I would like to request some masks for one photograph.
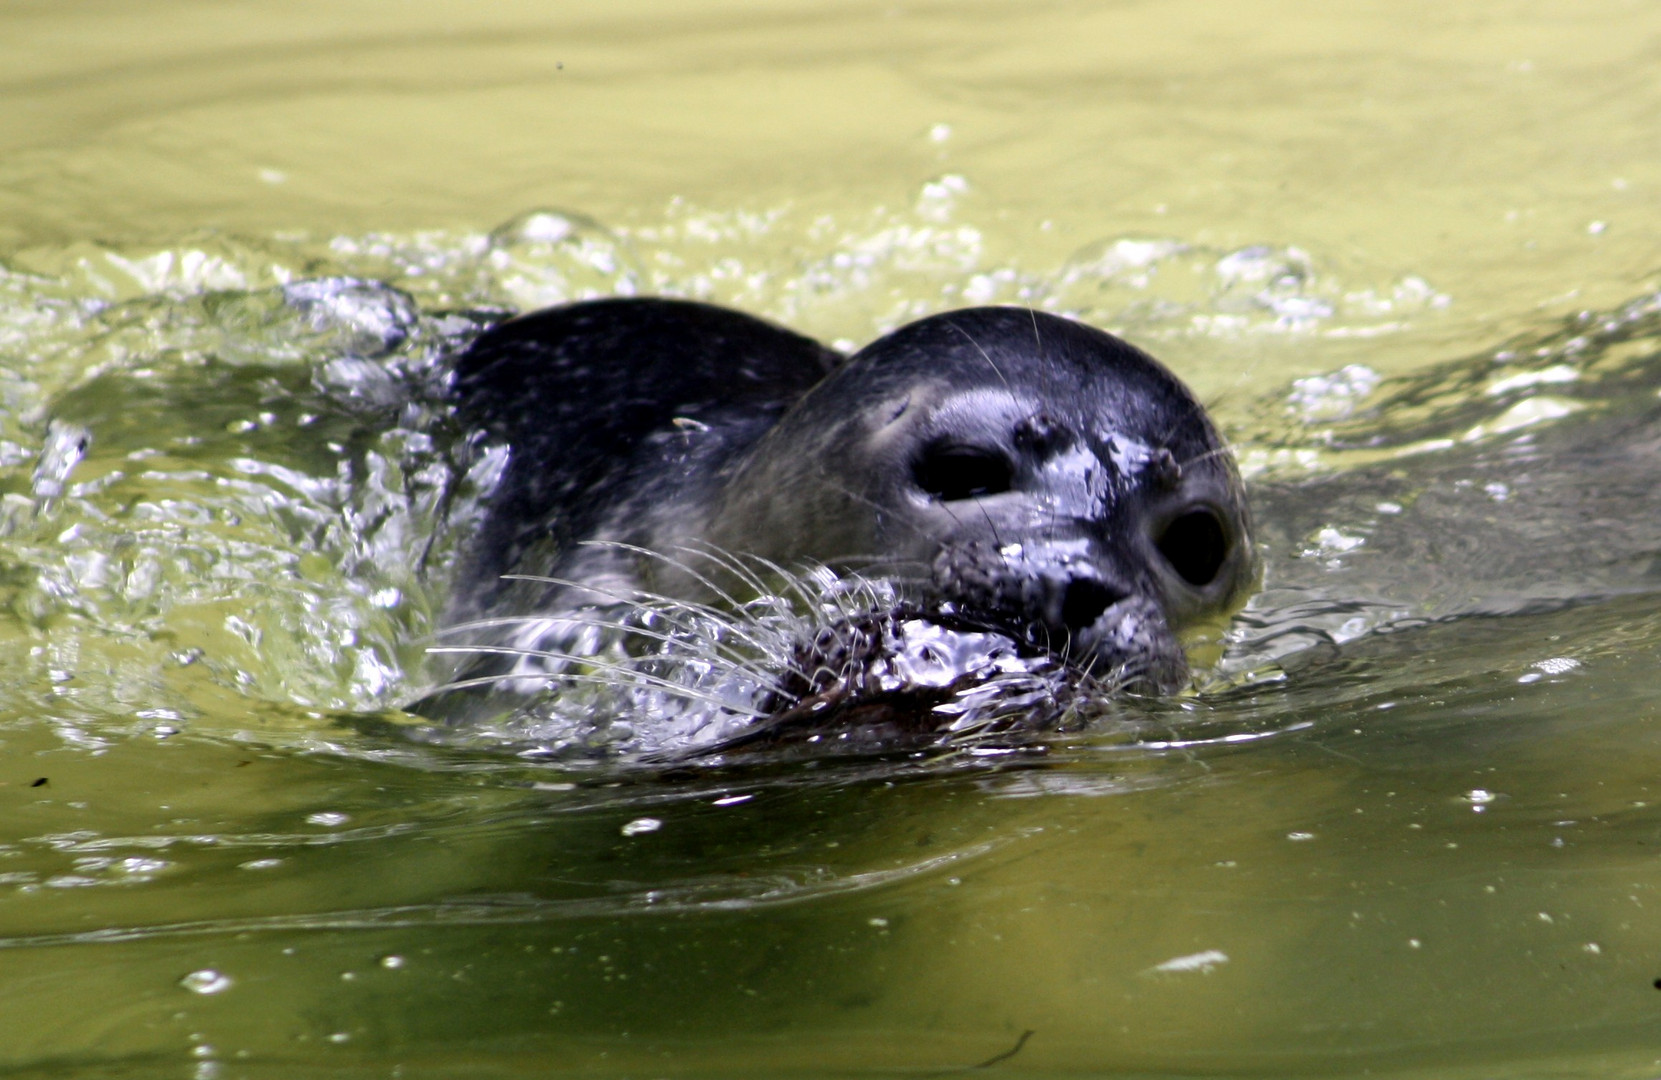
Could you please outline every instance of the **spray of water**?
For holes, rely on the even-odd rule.
[[[429,651],[455,664],[455,673],[434,694],[469,702],[469,734],[520,744],[532,756],[571,757],[599,755],[655,761],[812,747],[817,754],[840,745],[854,751],[963,747],[1078,727],[1119,690],[1130,672],[1086,672],[986,627],[916,608],[893,579],[814,566],[791,570],[764,559],[705,548],[688,548],[665,554],[626,548],[695,574],[717,599],[705,604],[638,590],[602,594],[599,602],[553,613],[494,617],[448,627]],[[578,585],[559,578],[525,578],[556,588]]]

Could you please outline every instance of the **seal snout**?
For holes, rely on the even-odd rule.
[[[1130,681],[1151,682],[1162,688],[1182,678],[1187,665],[1157,603],[1108,572],[1083,544],[1058,541],[994,544],[979,539],[947,544],[934,560],[932,584],[943,609],[995,628],[1031,646],[1068,657],[1076,664],[1098,671],[1117,669]]]
[[[1047,545],[994,544],[981,540],[968,540],[944,545],[933,563],[933,583],[939,598],[960,613],[1030,632],[1022,636],[1047,638],[1055,645],[1096,623],[1103,615],[1130,595],[1130,589],[1107,578],[1081,551],[1072,551],[1073,544],[1058,550]]]

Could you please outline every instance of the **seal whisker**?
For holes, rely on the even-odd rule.
[[[1232,449],[1229,445],[1225,444],[1195,455],[1178,463],[1179,467],[1184,468],[1194,465],[1232,456]]]
[[[598,654],[576,653],[565,651],[506,645],[481,645],[463,646],[433,646],[425,650],[430,654],[475,655],[497,655],[528,659],[551,660],[567,663],[581,664],[637,674],[644,674],[623,661],[609,660]],[[648,658],[650,662],[674,664],[711,663],[707,657],[695,657],[664,653]],[[558,677],[564,673],[558,669],[546,669],[538,672],[514,672],[509,675],[516,678]],[[730,665],[723,670],[735,670]]]
[[[614,676],[564,672],[533,676],[511,672],[452,681],[441,685],[434,694],[474,688],[489,688],[526,679],[537,678],[552,682],[572,682],[614,687],[618,684]],[[629,681],[644,682],[673,696],[710,705],[722,710],[753,719],[763,718],[767,713],[738,705],[733,702],[667,680],[653,679],[640,673],[628,673]]]
[[[429,653],[498,655],[572,663],[611,672],[628,680],[647,684],[679,693],[700,694],[695,688],[641,670],[637,667],[596,657],[549,650],[523,649],[506,646],[479,646],[475,647],[437,647],[429,649]],[[584,673],[559,670],[546,670],[532,673],[522,672],[498,673],[477,678],[487,681],[498,681],[510,679],[563,679],[584,677]],[[664,654],[651,658],[655,661],[690,664],[704,659]],[[762,689],[779,692],[782,688],[770,682],[763,684]],[[449,684],[450,688],[475,681],[465,679]],[[725,703],[712,695],[702,694],[705,699]]]
[[[863,577],[850,577],[835,576],[835,586],[825,590],[824,594],[845,620],[852,620],[871,613],[882,606],[882,599],[874,583]]]
[[[682,624],[682,635],[652,629],[621,619],[589,618],[578,615],[562,615],[555,618],[546,617],[480,620],[446,629],[440,633],[468,629],[492,629],[501,624],[525,624],[554,622],[616,631],[621,634],[653,640],[666,644],[683,643],[685,633],[696,633],[701,628]],[[718,634],[699,634],[699,642],[712,648],[736,669],[749,671],[761,678],[771,677],[754,658],[742,653],[729,644]],[[427,652],[466,652],[471,646],[432,646]],[[657,607],[633,607],[633,611],[647,615],[662,614],[664,609]]]
[[[838,575],[842,580],[855,581],[868,585],[878,581],[889,581],[903,583],[917,583],[925,578],[927,566],[921,560],[910,558],[880,559],[875,556],[859,556],[859,570],[855,573]]]
[[[754,571],[744,565],[741,557],[710,543],[700,543],[695,539],[684,544],[677,545],[673,550],[707,559],[719,567],[726,570],[760,597],[771,595],[773,591]]]
[[[1008,380],[990,355],[974,336],[956,322],[947,317],[946,324],[963,336],[975,348],[1004,385],[1007,390],[1011,388]]]
[[[793,594],[802,604],[803,625],[809,629],[816,618],[822,615],[827,604],[835,608],[842,618],[850,620],[869,612],[878,604],[876,595],[862,575],[838,573],[827,565],[817,563],[807,575],[796,574],[761,556],[750,556],[780,576],[787,591]],[[805,583],[811,581],[818,587],[817,595],[809,594]],[[864,603],[855,603],[861,597],[855,594],[863,594]]]
[[[995,545],[999,548],[1006,546],[999,532],[997,524],[981,499],[977,498],[973,500],[977,510],[979,511],[992,535]]]
[[[705,587],[719,599],[734,608],[741,606],[735,597],[715,583],[710,577],[695,570],[685,562],[674,558],[664,552],[640,545],[614,540],[590,539],[577,542],[579,546],[608,548],[625,551],[659,561],[684,572]]]
[[[750,555],[753,561],[775,575],[784,583],[786,590],[793,593],[802,603],[807,611],[811,612],[818,602],[808,594],[802,584],[803,575],[790,572],[777,563],[760,555]],[[834,571],[823,564],[814,564],[809,572],[816,571],[834,575]],[[833,595],[833,602],[837,602],[834,596],[835,590],[825,590]],[[841,575],[835,575],[839,581],[848,579]]]
[[[514,580],[559,586],[594,593],[608,598],[620,604],[651,612],[686,611],[714,621],[732,622],[730,615],[717,607],[639,588],[630,588],[627,593],[578,581],[574,579],[538,574],[504,574],[502,580]],[[530,616],[532,620],[549,616]]]
[[[543,575],[503,575],[508,578],[584,588],[617,598],[619,602],[645,614],[664,616],[687,632],[697,634],[701,628],[677,617],[692,614],[745,643],[761,655],[759,661],[745,658],[722,640],[721,633],[699,635],[727,654],[728,661],[764,679],[771,677],[767,671],[757,665],[763,661],[779,666],[782,674],[798,673],[790,660],[789,629],[775,629],[770,641],[751,631],[761,628],[760,624],[712,606],[639,589],[632,590],[634,596],[624,597],[615,592]],[[591,625],[658,638],[668,644],[679,640],[673,636],[647,633],[626,623],[595,619]],[[799,627],[806,627],[811,620],[816,603],[805,593],[800,593],[807,612],[793,616]],[[616,546],[650,555],[657,554],[645,549],[612,541],[596,541],[594,546]],[[828,592],[839,605],[842,600]],[[786,571],[786,579],[795,580]],[[744,605],[736,605],[742,613]],[[560,616],[568,621],[579,621]]]
[[[435,637],[441,637],[467,631],[485,629],[495,629],[514,626],[522,626],[550,621],[547,615],[519,615],[517,616],[501,616],[471,620],[440,627],[432,632]]]
[[[765,652],[768,645],[750,634],[743,623],[714,606],[637,588],[631,590],[632,595],[625,595],[614,590],[569,579],[545,575],[517,574],[502,575],[503,580],[519,580],[581,589],[614,599],[621,603],[632,604],[645,608],[647,602],[653,605],[649,610],[658,613],[682,611],[697,615],[719,625],[725,630]]]
[[[550,624],[568,624],[644,634],[644,629],[630,624],[625,614],[614,618],[582,615],[578,609],[572,612],[555,615],[533,615],[484,618],[442,627],[433,632],[435,637],[443,637],[466,631],[497,629],[514,627],[529,628]],[[648,616],[667,613],[666,607],[631,601],[616,601],[615,606],[631,613]]]
[[[881,512],[888,509],[874,499],[845,485],[838,484],[835,490],[849,499],[875,511]],[[919,536],[928,537],[929,533],[924,526],[912,521],[903,519],[899,522]],[[955,518],[955,513],[942,502],[942,507]],[[849,556],[836,557],[836,562],[845,562]]]

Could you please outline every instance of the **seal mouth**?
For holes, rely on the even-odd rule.
[[[1186,652],[1171,631],[1159,604],[1142,597],[1126,597],[1114,605],[1093,622],[1071,633],[1063,654],[1069,662],[1094,674],[1103,668],[1111,670],[1119,681],[1129,689],[1168,694],[1178,690],[1188,681],[1189,671]]]
[[[1046,611],[1046,623],[1063,627],[1071,639],[1100,621],[1109,610],[1129,597],[1128,592],[1093,577],[1076,577],[1068,580],[1055,591],[1059,593],[1059,603],[1052,606],[1054,612]]]

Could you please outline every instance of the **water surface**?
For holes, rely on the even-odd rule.
[[[1661,17],[1639,3],[1254,3],[682,4],[108,4],[14,4],[0,19],[0,632],[9,662],[0,674],[0,1063],[21,1075],[829,1075],[962,1069],[1021,1074],[1653,1075],[1661,1033],[1656,571],[1657,419],[1655,56]],[[444,355],[490,317],[568,298],[661,292],[734,304],[849,348],[919,314],[971,303],[1023,303],[1084,317],[1149,347],[1208,399],[1251,476],[1269,567],[1266,587],[1197,695],[1124,705],[1138,735],[1062,737],[1038,752],[646,772],[552,763],[517,746],[415,740],[398,710],[434,678],[424,651],[482,483],[436,393]]]

